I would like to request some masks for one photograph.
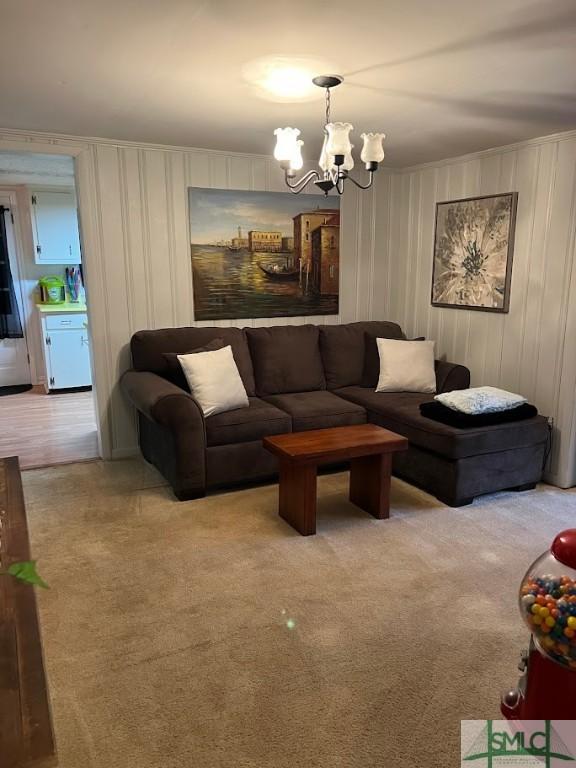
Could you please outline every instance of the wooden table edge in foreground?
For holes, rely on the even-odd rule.
[[[350,461],[350,501],[377,519],[389,518],[392,453],[408,449],[408,440],[402,436],[372,424],[358,425],[289,433],[263,438],[263,446],[279,458],[279,515],[303,536],[316,534],[317,469],[320,465],[342,461]]]
[[[3,574],[0,578],[0,767],[5,768],[46,768],[57,765],[36,601],[35,588]],[[0,555],[3,570],[12,563],[31,559],[23,493],[17,456],[0,459]]]

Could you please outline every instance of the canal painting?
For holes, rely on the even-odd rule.
[[[339,199],[318,195],[189,188],[189,209],[195,321],[231,319],[325,315],[338,314],[339,288],[339,240],[340,220]]]

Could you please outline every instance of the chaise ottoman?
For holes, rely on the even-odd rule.
[[[529,490],[541,479],[549,441],[549,426],[546,417],[537,416],[519,421],[476,428],[458,428],[441,423],[421,415],[419,407],[421,403],[431,401],[432,395],[416,393],[377,393],[371,388],[352,386],[335,391],[338,395],[367,408],[368,421],[407,437],[409,441],[408,451],[394,455],[393,471],[395,475],[425,489],[450,506],[460,506],[471,503],[476,496],[503,490]]]

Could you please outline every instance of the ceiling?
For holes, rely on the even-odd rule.
[[[333,92],[333,119],[353,122],[358,147],[362,131],[383,130],[387,135],[385,164],[399,167],[456,155],[576,127],[576,0],[386,0],[366,1],[356,8],[349,0],[247,0],[163,0],[53,0],[48,3],[22,0],[3,4],[0,32],[0,127],[15,128],[265,154],[272,152],[274,127],[292,125],[302,129],[305,161],[315,162],[324,115],[323,93],[295,102],[276,100],[248,81],[260,59],[311,61],[311,75],[321,67],[345,76],[345,83]]]

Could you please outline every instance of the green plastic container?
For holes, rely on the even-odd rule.
[[[55,276],[47,276],[40,278],[39,282],[41,299],[42,303],[49,304],[60,304],[65,302],[65,284],[62,278]]]

